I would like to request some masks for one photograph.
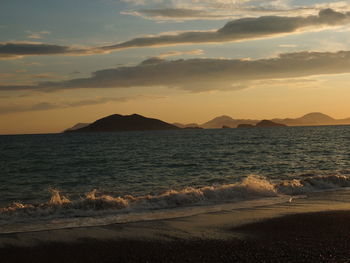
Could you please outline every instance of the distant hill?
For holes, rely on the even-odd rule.
[[[137,114],[123,116],[123,115],[114,114],[100,119],[85,127],[79,128],[80,129],[65,131],[68,132],[105,132],[128,131],[135,131],[158,130],[174,130],[181,129],[176,126],[162,121],[157,119],[148,118]]]
[[[342,119],[335,119],[325,114],[317,112],[312,112],[314,113],[309,113],[301,117],[293,119],[294,118],[276,119],[278,118],[270,120],[276,123],[283,124],[289,126],[307,126],[330,125],[335,125],[350,124],[350,118]],[[224,115],[215,118],[199,126],[204,128],[211,129],[219,129],[225,126],[234,128],[239,127],[249,127],[249,125],[254,126],[261,121],[257,120],[234,119],[229,116]]]
[[[289,118],[283,119],[273,119],[272,121],[285,124],[289,126],[307,126],[328,125],[350,124],[350,118],[341,120],[337,120],[325,114],[318,112],[312,112],[314,113],[309,113],[299,118],[293,119]]]
[[[79,129],[87,126],[91,124],[89,123],[78,123],[76,124],[70,128],[69,128],[64,131],[70,131]]]
[[[258,120],[252,120],[238,119],[234,119],[229,116],[224,115],[215,118],[201,125],[200,126],[206,129],[212,129],[221,128],[224,126],[232,128],[236,128],[239,124],[245,123],[246,124],[250,124],[254,125],[260,121]]]
[[[177,123],[170,124],[160,120],[147,118],[136,114],[126,116],[115,114],[98,120],[91,124],[85,123],[79,123],[72,127],[66,130],[66,132],[72,132],[76,131],[81,132],[104,131],[121,131],[144,130],[159,130],[188,129],[196,129],[200,128],[209,129],[220,129],[224,127],[233,128],[255,127],[262,120],[240,119],[233,119],[232,117],[225,115],[217,117],[200,125],[196,123],[183,124]],[[342,119],[335,119],[325,114],[318,112],[313,112],[298,118],[272,119],[271,122],[288,126],[307,126],[330,125],[345,125],[350,124],[350,118]],[[261,123],[257,126],[261,127]]]
[[[254,126],[257,127],[286,127],[287,125],[279,123],[274,122],[269,120],[263,120],[261,121]]]
[[[269,120],[263,120],[259,122],[258,122],[255,126],[250,124],[240,124],[236,127],[239,128],[256,128],[273,127],[286,127],[287,125],[279,123],[274,122]]]
[[[298,119],[296,120],[302,121],[308,123],[330,123],[335,121],[335,119],[325,114],[317,112],[313,113],[310,113],[305,115]]]

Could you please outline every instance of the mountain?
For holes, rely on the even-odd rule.
[[[263,120],[261,121],[254,126],[257,127],[286,127],[287,125],[279,123],[274,122],[269,120]]]
[[[70,131],[79,129],[87,126],[91,124],[89,123],[78,123],[76,124],[70,128],[69,128],[64,131]]]
[[[212,129],[221,128],[224,126],[230,127],[231,128],[235,128],[240,124],[244,123],[246,124],[250,124],[254,125],[259,122],[258,120],[254,120],[234,119],[229,116],[224,115],[215,118],[201,125],[200,126],[206,129]]]
[[[315,113],[310,113],[305,115],[298,119],[297,120],[307,123],[331,123],[335,121],[335,119],[325,114],[317,112],[313,112]]]
[[[335,119],[325,114],[318,112],[312,112],[314,113],[309,113],[299,118],[293,119],[289,118],[285,119],[273,119],[272,121],[288,125],[289,126],[308,126],[327,125],[348,124],[350,123],[350,119],[338,120]]]
[[[174,125],[180,128],[199,128],[199,125],[196,123],[183,124],[181,123],[172,123],[172,125]]]
[[[267,122],[257,125],[261,120],[241,119],[235,119],[225,115],[217,117],[201,125],[194,123],[186,124],[176,123],[170,124],[160,120],[147,118],[136,114],[126,116],[115,114],[98,120],[91,124],[83,123],[79,123],[64,132],[77,132],[122,131],[145,130],[170,130],[183,128],[184,129],[197,129],[201,128],[210,129],[220,129],[223,127],[234,128],[255,127],[256,124],[259,128],[262,125],[268,125]],[[325,114],[318,112],[312,112],[298,118],[272,119],[271,122],[288,126],[306,126],[329,125],[345,125],[350,124],[350,118],[342,119],[335,119]]]
[[[250,124],[240,124],[236,127],[239,128],[256,128],[273,127],[286,127],[287,125],[279,123],[274,122],[269,120],[263,120],[259,122],[258,122],[255,126]]]
[[[105,132],[128,131],[135,131],[158,130],[174,130],[181,129],[176,126],[162,121],[157,119],[148,118],[137,114],[123,116],[123,115],[114,114],[100,119],[85,127],[79,129],[66,131],[67,132]]]
[[[318,112],[312,112],[298,118],[272,119],[271,121],[275,123],[282,124],[289,126],[308,126],[329,125],[343,125],[350,124],[350,118],[342,119],[335,119],[325,114]],[[221,128],[224,126],[232,127],[233,128],[240,127],[240,128],[244,127],[248,127],[255,126],[260,120],[254,120],[234,119],[229,116],[224,115],[215,118],[201,125],[201,127],[209,129]]]

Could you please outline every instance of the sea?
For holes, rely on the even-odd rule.
[[[189,129],[169,131],[146,131],[103,133],[71,133],[28,135],[0,135],[0,233],[22,232],[71,227],[91,226],[181,216],[220,210],[221,208],[250,206],[280,202],[289,202],[295,198],[306,198],[314,192],[320,194],[341,189],[347,191],[350,186],[350,126],[321,126],[317,127],[290,127],[226,129]]]

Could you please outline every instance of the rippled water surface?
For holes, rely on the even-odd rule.
[[[0,136],[0,227],[7,224],[11,218],[36,218],[41,216],[53,218],[58,217],[91,216],[91,211],[98,210],[100,215],[123,209],[141,209],[169,208],[185,205],[201,204],[205,201],[233,201],[274,196],[303,194],[309,192],[350,186],[350,126],[325,126],[323,127],[298,127],[243,129],[196,130],[75,134],[25,135],[9,136]],[[59,212],[58,205],[64,212]]]
[[[27,202],[42,202],[50,197],[49,188],[56,188],[70,195],[85,193],[93,189],[117,195],[130,194],[134,195],[157,194],[169,189],[181,189],[188,186],[198,187],[215,184],[222,184],[236,182],[246,175],[253,174],[264,176],[271,180],[280,180],[325,174],[348,174],[350,170],[350,126],[336,126],[334,127],[298,127],[255,129],[192,130],[174,131],[83,134],[22,135],[16,136],[0,136],[0,194],[0,204],[4,205],[14,201]]]

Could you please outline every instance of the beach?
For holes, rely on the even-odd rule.
[[[94,227],[74,228],[21,233],[1,234],[0,239],[1,248],[0,253],[0,262],[350,262],[350,212],[347,208],[348,204],[339,199],[346,191],[328,193],[327,202],[320,200],[316,194],[308,199],[299,199],[286,203],[257,207],[253,209],[239,209],[200,214],[191,216],[169,219],[145,221]]]
[[[230,230],[251,235],[249,238],[211,239],[202,238],[165,240],[157,239],[145,239],[137,240],[133,239],[115,240],[83,239],[73,243],[65,242],[53,242],[27,247],[20,247],[12,246],[1,248],[1,262],[350,262],[350,211],[345,211],[310,213],[287,216],[281,218],[268,220],[244,226]]]

